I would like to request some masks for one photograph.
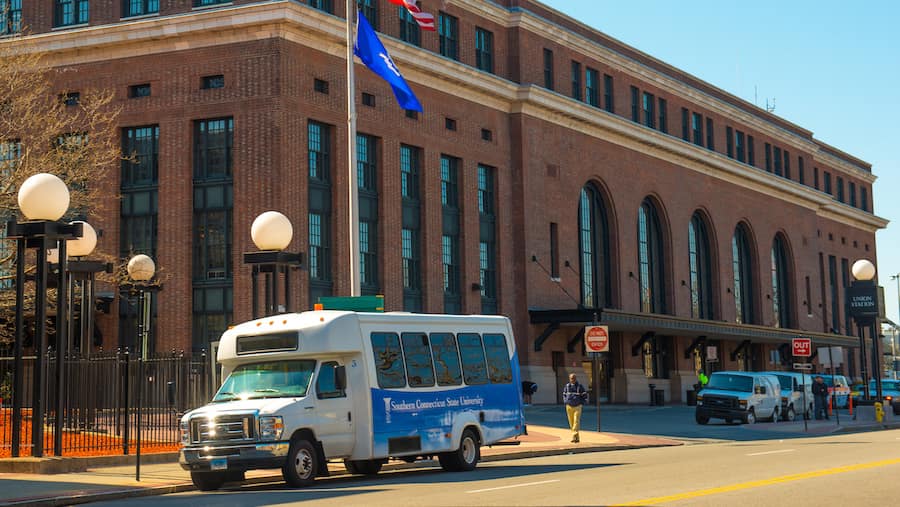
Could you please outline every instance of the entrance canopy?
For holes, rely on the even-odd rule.
[[[553,332],[563,327],[572,327],[575,334],[569,341],[569,351],[574,353],[574,345],[583,337],[583,326],[593,323],[607,325],[611,331],[630,331],[644,334],[651,333],[695,338],[703,337],[709,340],[726,340],[743,342],[784,344],[797,337],[811,338],[814,345],[840,346],[850,348],[859,347],[859,341],[857,337],[836,334],[777,328],[773,327],[677,317],[668,315],[641,313],[632,313],[614,309],[603,309],[575,308],[573,309],[529,309],[530,323],[534,325],[546,325],[544,330],[534,341],[534,351],[540,351],[543,344]]]

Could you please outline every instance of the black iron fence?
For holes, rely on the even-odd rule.
[[[48,377],[46,392],[42,394],[44,411],[39,417],[32,413],[34,390],[32,379],[36,357],[23,357],[23,384],[22,409],[20,415],[19,456],[32,455],[32,424],[43,424],[43,445],[45,455],[133,454],[138,427],[140,431],[142,452],[176,450],[179,444],[179,418],[182,413],[208,402],[215,388],[212,384],[210,359],[206,354],[190,356],[179,354],[156,355],[143,362],[143,376],[137,356],[124,350],[115,353],[95,354],[90,357],[69,356],[65,359],[62,376],[64,381],[58,383],[56,357],[51,353],[44,357],[44,374]],[[13,357],[0,357],[0,457],[13,455],[13,383],[15,363]],[[140,394],[140,414],[137,401]]]

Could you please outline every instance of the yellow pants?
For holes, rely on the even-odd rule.
[[[580,423],[582,411],[582,405],[574,406],[566,405],[566,409],[569,425],[572,432],[572,441],[574,442],[579,440]]]

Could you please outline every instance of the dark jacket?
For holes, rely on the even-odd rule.
[[[563,391],[563,400],[566,405],[573,406],[579,406],[583,404],[587,401],[587,393],[582,385],[576,381],[574,384],[570,383],[567,383]]]
[[[828,395],[828,389],[827,385],[823,382],[821,383],[817,382],[813,382],[811,390],[814,396],[823,396],[823,397]]]

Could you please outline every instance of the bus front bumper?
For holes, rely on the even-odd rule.
[[[281,468],[285,462],[290,446],[289,442],[267,442],[255,444],[234,446],[220,446],[184,447],[179,453],[179,464],[183,469],[191,471],[207,471],[228,470],[243,471],[256,469]]]

